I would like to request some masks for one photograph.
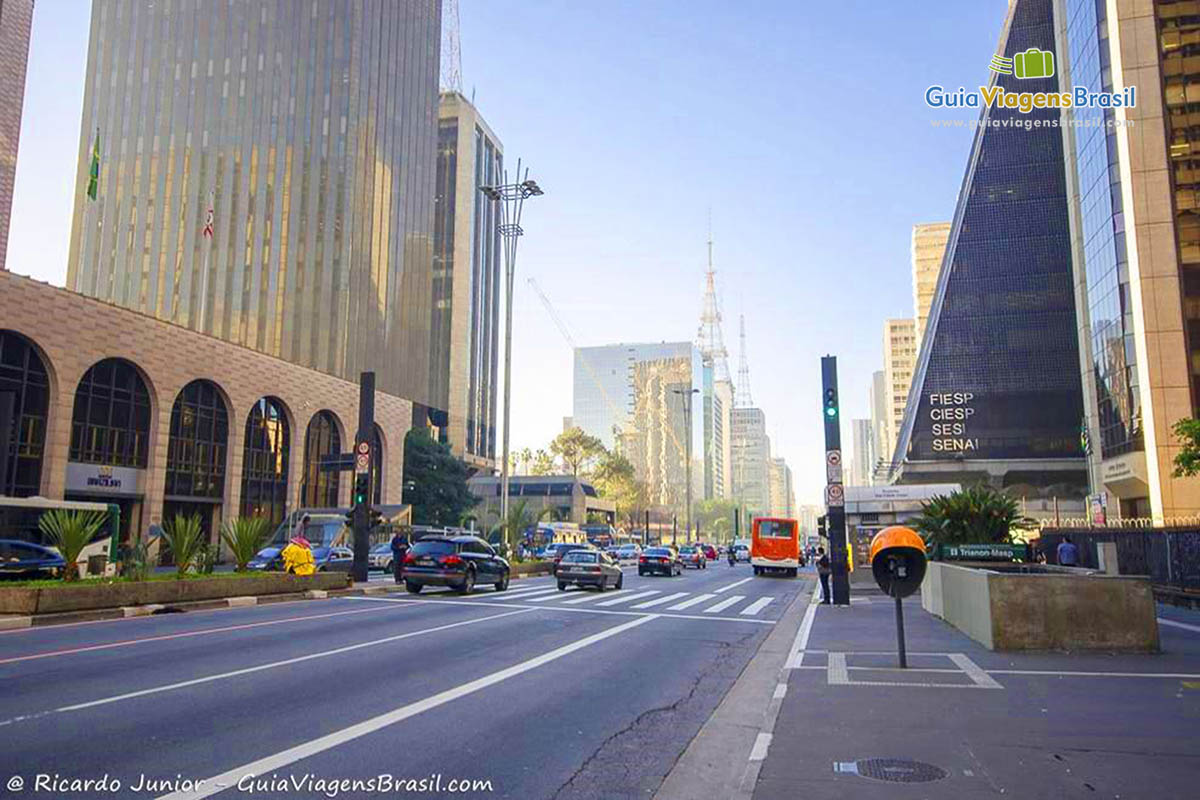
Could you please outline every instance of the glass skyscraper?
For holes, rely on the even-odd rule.
[[[366,368],[377,371],[377,389],[431,406],[429,375],[432,246],[440,11],[438,0],[372,3],[338,0],[94,0],[92,14],[67,283],[70,289],[351,380]],[[96,199],[84,194],[96,139],[101,153]]]

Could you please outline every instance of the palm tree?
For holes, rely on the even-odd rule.
[[[39,527],[62,556],[65,562],[63,577],[64,581],[72,581],[78,578],[78,569],[76,565],[80,555],[104,523],[106,516],[103,512],[85,512],[62,509],[52,509],[42,514],[38,521]]]
[[[182,578],[200,555],[200,550],[204,543],[199,515],[194,514],[190,516],[179,515],[164,523],[162,536],[167,543],[175,562],[178,577]]]
[[[1034,520],[1022,516],[1015,498],[984,484],[978,484],[948,495],[938,495],[923,503],[921,515],[912,523],[929,544],[1011,544],[1013,530],[1027,530],[1035,524]]]
[[[224,523],[220,536],[229,548],[236,564],[235,571],[240,572],[245,571],[247,564],[264,545],[270,532],[268,521],[261,517],[237,517]]]
[[[500,532],[505,553],[511,553],[515,546],[517,537],[532,520],[528,510],[528,502],[523,499],[509,506],[507,517],[495,517],[494,522],[489,528],[489,535]]]

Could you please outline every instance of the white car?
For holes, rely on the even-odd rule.
[[[751,561],[751,555],[750,548],[744,544],[734,545],[734,552],[735,560],[749,562]]]
[[[393,554],[389,543],[377,544],[369,550],[368,561],[368,568],[382,570],[386,572],[391,572],[393,565]]]

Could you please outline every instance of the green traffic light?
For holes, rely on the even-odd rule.
[[[830,406],[826,408],[826,412],[827,416],[831,417],[835,417],[837,414],[837,410],[835,406]]]

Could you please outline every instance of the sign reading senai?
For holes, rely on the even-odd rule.
[[[976,398],[973,392],[935,392],[928,396],[932,438],[931,445],[933,452],[971,452],[979,449],[979,440],[969,436],[970,420],[975,416],[976,410],[973,404]]]

